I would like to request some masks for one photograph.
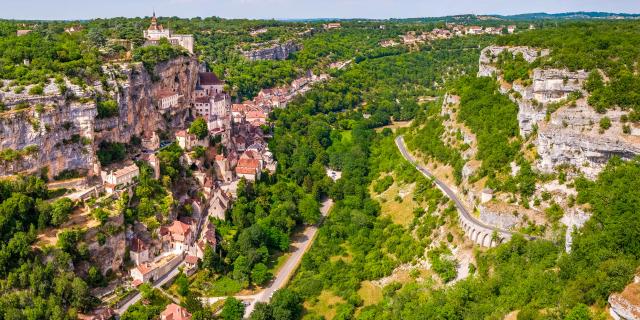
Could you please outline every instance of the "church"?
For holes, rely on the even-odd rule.
[[[146,41],[145,45],[157,45],[160,40],[164,38],[168,40],[171,44],[176,46],[180,46],[186,49],[189,53],[193,53],[193,49],[194,41],[193,35],[189,35],[173,34],[170,29],[166,29],[160,24],[158,24],[156,16],[154,11],[151,21],[151,24],[148,29],[144,31],[144,38],[148,41]]]

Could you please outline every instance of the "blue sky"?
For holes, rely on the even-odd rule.
[[[226,18],[316,18],[325,17],[348,18],[394,18],[439,16],[470,13],[479,14],[511,14],[537,12],[597,11],[635,13],[640,13],[640,0],[461,0],[284,0],[64,0],[0,0],[0,18],[27,19],[80,19],[122,16],[130,17],[151,15],[153,8],[161,16],[195,17],[218,16]]]

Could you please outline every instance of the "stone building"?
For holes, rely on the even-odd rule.
[[[132,261],[133,261],[135,265],[139,265],[148,262],[150,259],[149,253],[149,249],[146,243],[138,237],[134,237],[131,241],[130,250],[130,257]]]
[[[225,83],[217,77],[218,76],[211,72],[199,72],[196,85],[195,94],[196,97],[205,97],[212,96],[216,94],[223,93]]]
[[[113,171],[101,170],[101,176],[102,180],[105,185],[105,189],[109,192],[115,191],[116,186],[121,185],[126,185],[132,183],[133,179],[139,176],[139,169],[136,164],[131,164],[120,169]]]
[[[158,102],[157,100],[158,107],[161,111],[165,111],[178,106],[182,96],[177,93],[170,90],[161,90],[157,95]]]
[[[193,53],[193,49],[194,41],[193,35],[173,34],[170,29],[165,29],[162,25],[157,23],[157,19],[154,11],[151,21],[151,23],[148,29],[144,31],[143,35],[146,40],[146,45],[157,45],[161,39],[167,39],[172,45],[176,46],[180,46],[187,50],[189,53]]]

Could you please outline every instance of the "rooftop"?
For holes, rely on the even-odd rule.
[[[175,220],[172,225],[168,227],[168,231],[173,234],[177,234],[186,235],[191,231],[189,225],[183,222]]]
[[[222,85],[225,83],[219,79],[214,73],[210,72],[200,72],[199,75],[199,81],[200,85]]]
[[[192,316],[186,309],[176,304],[172,303],[171,302],[161,314],[161,319],[166,320],[190,320]]]

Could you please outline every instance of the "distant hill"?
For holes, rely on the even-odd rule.
[[[499,15],[493,15],[496,17],[511,20],[529,20],[552,19],[636,19],[640,18],[640,14],[613,13],[603,12],[572,12],[551,14],[542,12],[540,13],[529,13],[514,15],[503,16]]]
[[[403,18],[399,19],[393,18],[387,20],[391,21],[414,22],[453,21],[465,21],[469,22],[474,21],[505,20],[552,20],[563,19],[567,20],[590,19],[640,19],[640,13],[633,14],[623,13],[597,12],[581,12],[552,13],[554,14],[541,12],[537,13],[526,13],[514,15],[494,15],[490,14],[484,15],[479,15],[467,14],[450,16],[436,17]],[[336,18],[316,18],[314,19],[286,19],[282,21],[301,22],[315,22],[338,21],[351,21],[355,20],[364,21],[382,21],[385,19],[374,19],[350,18],[346,19]]]

